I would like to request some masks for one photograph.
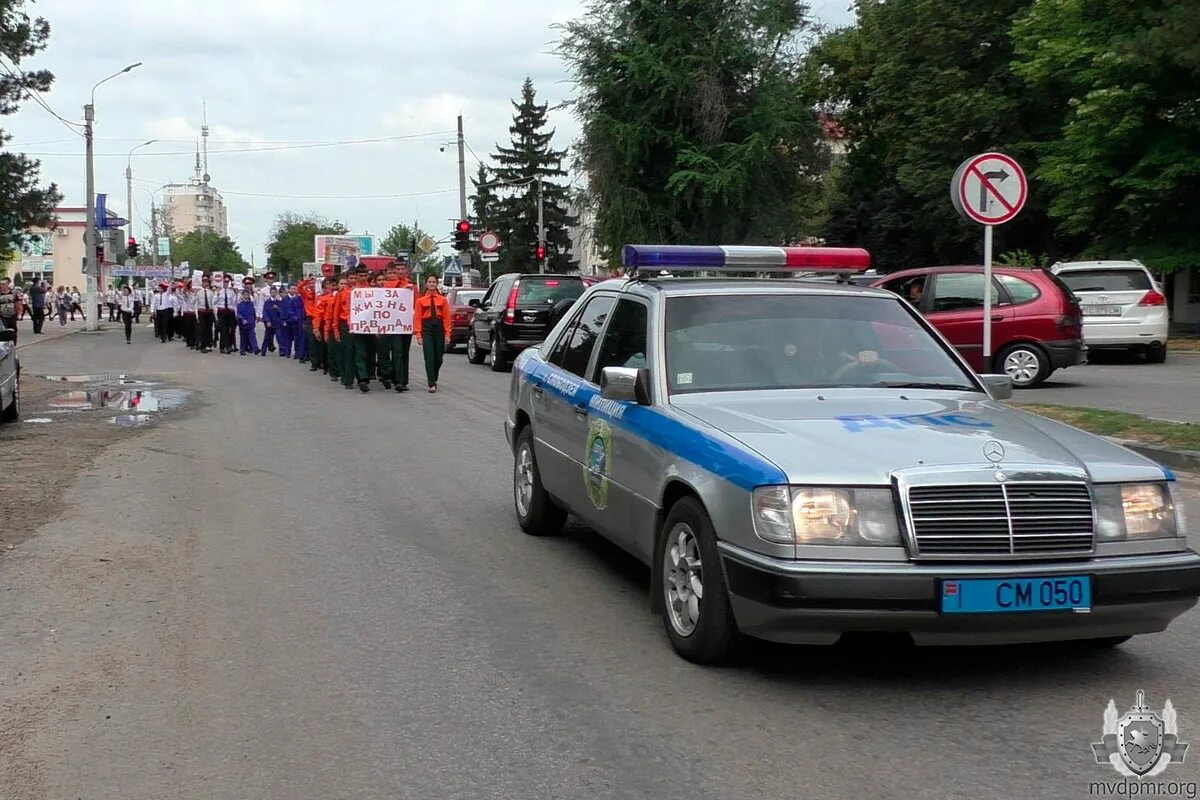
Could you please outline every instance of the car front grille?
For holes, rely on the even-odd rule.
[[[1071,482],[1014,482],[991,485],[911,486],[907,494],[907,510],[915,547],[915,556],[933,558],[1020,558],[1081,556],[1090,554],[1094,547],[1094,525],[1091,495],[1086,484]]]

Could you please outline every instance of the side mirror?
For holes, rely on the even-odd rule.
[[[1013,386],[1012,379],[1006,374],[986,374],[978,376],[994,400],[1005,400],[1010,399],[1013,395]]]
[[[640,405],[650,405],[649,376],[649,370],[644,368],[638,369],[623,367],[605,367],[602,371],[600,384],[601,398],[624,402],[631,402]]]
[[[15,342],[17,337],[17,331],[5,328],[0,328],[0,342]]]
[[[468,306],[479,308],[481,305],[481,300],[477,298],[468,301]]]

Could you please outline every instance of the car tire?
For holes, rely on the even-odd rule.
[[[1167,345],[1164,343],[1153,343],[1145,350],[1145,359],[1147,363],[1154,364],[1160,364],[1165,363],[1167,356]]]
[[[8,423],[15,422],[19,419],[20,409],[20,370],[18,368],[14,385],[12,403],[0,413],[0,422]]]
[[[1007,346],[998,356],[996,362],[1002,372],[1009,375],[1013,382],[1014,388],[1021,389],[1033,388],[1043,383],[1052,371],[1049,359],[1045,352],[1036,344],[1021,342]]]
[[[506,372],[509,366],[509,361],[505,352],[497,335],[493,333],[490,345],[491,359],[491,370],[494,372]]]
[[[479,365],[483,364],[486,357],[486,352],[482,351],[478,348],[475,334],[472,330],[467,343],[467,353],[468,361],[472,364]]]
[[[655,567],[659,572],[664,627],[672,646],[679,655],[691,662],[712,665],[726,662],[734,656],[742,642],[732,611],[718,552],[716,536],[710,518],[700,502],[693,497],[684,497],[672,506],[663,524],[656,553]]]
[[[557,505],[545,490],[542,484],[534,450],[532,428],[527,426],[519,433],[514,450],[513,485],[514,508],[519,524],[525,533],[535,536],[549,536],[559,533],[566,521],[567,512]]]

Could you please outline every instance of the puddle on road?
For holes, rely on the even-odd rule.
[[[68,412],[107,408],[120,411],[129,411],[152,412],[175,408],[183,404],[190,393],[185,390],[162,390],[150,391],[107,389],[73,391],[63,393],[52,399],[48,404],[51,411]]]
[[[126,380],[126,374],[102,373],[103,374],[79,375],[48,375],[40,376],[47,380],[59,382],[80,383],[109,382]]]
[[[26,423],[31,423],[40,424],[51,423],[54,421],[50,418],[25,418],[23,421]]]
[[[136,427],[148,424],[153,420],[152,416],[148,414],[130,414],[126,415],[119,415],[111,419],[112,423],[125,427]]]
[[[40,376],[47,380],[79,384],[107,383],[116,386],[155,386],[156,382],[132,379],[123,374],[111,373],[104,373],[100,374],[80,375],[69,375],[65,376],[55,375],[48,375]]]

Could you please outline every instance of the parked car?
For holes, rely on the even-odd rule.
[[[482,364],[490,352],[492,371],[505,371],[516,356],[525,349],[541,343],[557,319],[553,312],[561,313],[582,294],[585,288],[582,277],[575,275],[533,274],[512,273],[499,276],[488,289],[473,317],[467,343],[468,360],[474,364]]]
[[[20,367],[16,344],[16,331],[0,327],[0,422],[12,422],[18,420],[20,409]]]
[[[1163,287],[1143,264],[1135,260],[1074,262],[1055,264],[1051,271],[1067,285],[1079,300],[1083,316],[1083,335],[1089,349],[1122,349],[1142,354],[1149,363],[1162,363],[1166,360],[1169,323],[1169,315]]]
[[[804,281],[724,278],[697,280],[657,274],[660,266],[733,271],[825,255],[809,248],[625,247],[625,264],[652,266],[644,278],[592,286],[539,347],[526,350],[514,364],[504,429],[513,454],[513,500],[517,522],[529,535],[555,535],[571,514],[650,567],[650,595],[672,646],[684,658],[708,664],[729,657],[743,634],[785,643],[830,644],[855,631],[907,633],[917,644],[983,644],[1086,639],[1107,648],[1138,634],[1158,632],[1195,605],[1200,589],[1200,556],[1188,549],[1174,474],[1149,459],[1102,438],[998,402],[1012,395],[1007,375],[977,375],[911,306],[879,289]],[[1049,282],[1013,291],[1049,295]]]
[[[469,337],[471,322],[479,302],[486,293],[486,289],[482,287],[452,287],[447,290],[447,299],[451,308],[452,330],[450,342],[448,350],[454,350],[457,346],[466,344]]]
[[[1016,388],[1031,388],[1040,385],[1053,371],[1084,363],[1086,353],[1079,303],[1064,283],[1048,271],[996,266],[993,270],[992,347],[994,367],[1009,376]],[[911,302],[965,358],[977,372],[983,371],[983,321],[984,289],[983,268],[975,266],[953,266],[904,270],[875,281],[872,285],[893,291]]]

